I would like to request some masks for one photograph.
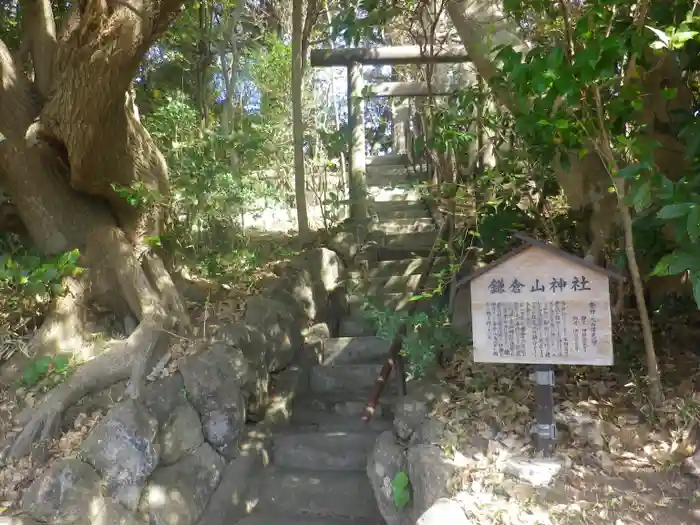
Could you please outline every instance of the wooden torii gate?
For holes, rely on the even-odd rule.
[[[393,46],[389,47],[321,49],[312,50],[310,54],[310,64],[314,67],[347,67],[348,124],[351,131],[349,145],[349,176],[350,218],[355,219],[366,218],[366,171],[364,101],[365,97],[415,97],[448,95],[452,92],[430,91],[425,83],[411,82],[389,82],[374,84],[365,90],[362,65],[408,65],[469,62],[469,59],[463,47],[455,46],[441,49],[439,54],[428,55],[418,46]],[[407,105],[401,108],[392,107],[393,115],[392,138],[395,151],[406,152],[409,113]]]

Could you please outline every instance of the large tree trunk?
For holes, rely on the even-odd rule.
[[[590,235],[586,258],[600,263],[603,250],[617,223],[618,196],[608,190],[613,182],[595,147],[591,144],[586,155],[581,156],[579,151],[566,152],[569,168],[565,168],[560,158],[555,159],[554,168],[558,181],[572,209],[583,211]],[[678,139],[668,131],[671,110],[681,108],[690,109],[692,100],[692,94],[683,78],[681,69],[670,54],[649,56],[651,67],[643,75],[642,91],[647,94],[644,108],[637,118],[638,122],[646,125],[650,139],[660,142],[663,146],[654,150],[654,160],[658,168],[673,180],[679,180],[684,168],[683,162],[678,162],[683,148]],[[493,52],[494,46],[509,45],[520,51],[526,52],[528,45],[519,36],[517,26],[508,19],[503,12],[501,0],[451,0],[447,6],[448,13],[469,56],[481,77],[488,82],[498,74]],[[518,112],[510,93],[494,88],[498,101],[512,112]],[[675,88],[679,95],[670,101],[663,97],[663,85]]]
[[[168,341],[167,332],[188,329],[189,321],[175,287],[161,260],[147,249],[146,238],[160,234],[163,198],[168,197],[167,169],[163,157],[127,102],[127,91],[143,55],[179,11],[181,0],[84,1],[75,3],[57,39],[49,0],[26,0],[24,26],[34,69],[34,82],[29,82],[5,45],[0,42],[0,64],[2,79],[0,90],[0,132],[7,138],[0,146],[0,182],[11,197],[37,246],[49,254],[76,248],[84,254],[83,261],[88,270],[80,281],[73,281],[69,294],[57,301],[55,310],[36,336],[35,352],[67,352],[65,335],[81,330],[79,308],[87,300],[108,300],[109,305],[132,315],[141,322],[127,340],[106,344],[107,352],[82,367],[67,383],[51,392],[35,412],[21,416],[24,429],[3,451],[11,457],[26,455],[38,439],[44,442],[52,438],[66,408],[92,390],[132,376],[129,391],[136,399],[144,387],[146,363],[155,349]],[[115,191],[115,187],[130,188],[135,182],[153,193],[155,197],[132,207]]]

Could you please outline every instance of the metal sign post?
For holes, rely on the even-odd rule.
[[[555,383],[554,367],[551,365],[536,365],[534,374],[531,377],[535,380],[536,386],[535,390],[536,406],[536,423],[533,430],[535,437],[535,441],[536,451],[542,453],[544,457],[551,457],[555,448],[556,440],[556,426],[554,420],[553,390]]]

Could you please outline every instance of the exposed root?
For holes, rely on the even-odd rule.
[[[145,389],[148,366],[155,351],[166,350],[170,340],[170,331],[178,324],[180,329],[186,329],[190,324],[186,312],[172,281],[162,262],[155,255],[149,254],[139,259],[133,245],[117,227],[98,230],[92,238],[95,244],[87,253],[99,254],[102,259],[108,261],[118,284],[120,294],[140,322],[134,331],[126,340],[112,343],[110,350],[80,366],[71,378],[48,394],[36,410],[27,411],[19,416],[23,429],[5,448],[0,454],[0,459],[22,457],[31,453],[35,444],[40,444],[39,451],[46,451],[47,446],[60,427],[64,411],[90,392],[105,388],[119,381],[130,378],[127,394],[134,399],[139,399]]]
[[[128,378],[134,362],[139,353],[139,345],[129,344],[130,339],[114,343],[112,349],[80,366],[69,380],[53,389],[42,401],[38,408],[22,412],[19,417],[19,422],[23,427],[22,431],[0,452],[0,460],[30,455],[35,445],[39,445],[39,450],[45,450],[59,429],[64,411],[81,399],[85,395],[93,391],[105,388]]]
[[[85,323],[84,315],[86,304],[87,294],[86,283],[84,279],[70,277],[64,279],[62,283],[65,289],[65,293],[54,300],[47,317],[28,345],[28,357],[35,358],[44,355],[55,355],[66,352],[72,352],[74,356],[82,360],[90,359],[95,356],[95,345],[90,340],[84,329]]]

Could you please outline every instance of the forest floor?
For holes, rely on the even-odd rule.
[[[245,240],[245,247],[215,262],[216,272],[209,278],[200,277],[201,268],[206,262],[198,261],[199,271],[191,264],[172,276],[182,294],[192,320],[195,339],[206,337],[214,321],[240,320],[244,312],[245,299],[255,294],[262,280],[272,274],[273,266],[301,250],[297,236],[278,232],[271,233],[251,232]],[[61,366],[55,356],[45,356],[40,359],[30,359],[23,351],[33,331],[18,332],[16,326],[3,326],[0,321],[0,333],[7,334],[0,342],[6,350],[10,348],[14,350],[10,357],[0,360],[0,445],[6,436],[20,430],[15,423],[18,414],[40,402],[43,396],[55,386],[66,379],[73,368],[70,356],[65,360],[66,366]],[[39,466],[30,458],[23,458],[0,466],[0,514],[14,506],[20,495],[53,459],[73,455],[85,438],[106,412],[121,399],[125,392],[126,382],[121,382],[102,391],[89,395],[68,410],[64,418],[64,425],[50,450],[48,461]],[[123,338],[119,323],[107,315],[93,315],[94,330],[101,330],[106,338]],[[26,318],[37,313],[37,306],[33,305],[19,317]],[[171,373],[176,363],[174,358],[161,375]]]
[[[466,495],[462,502],[480,525],[633,525],[700,525],[700,480],[683,470],[683,460],[694,452],[700,431],[700,351],[696,345],[700,334],[700,313],[684,315],[657,315],[654,320],[656,341],[666,399],[662,407],[651,408],[643,381],[644,354],[639,323],[632,312],[615,325],[616,363],[612,368],[572,367],[558,369],[555,397],[559,433],[556,453],[566,461],[560,478],[548,489],[536,488],[503,475],[502,466],[510,456],[529,451],[534,402],[533,384],[521,367],[473,364],[468,349],[462,350],[440,376],[450,391],[450,400],[436,407],[436,416],[447,424],[444,447],[460,453],[464,466],[455,489]],[[244,262],[232,259],[230,271],[211,279],[188,279],[188,306],[199,336],[204,336],[211,319],[235,319],[242,315],[245,299],[255,293],[259,281],[270,274],[272,264],[301,249],[294,237],[280,234],[267,234],[250,237]],[[43,393],[65,377],[52,369],[30,385],[24,379],[33,364],[18,350],[10,360],[0,364],[0,438],[15,430],[12,421],[20,410],[37,402]],[[96,423],[124,393],[124,384],[118,384],[81,402],[67,414],[66,423],[51,452],[56,458],[73,454]],[[41,471],[29,458],[0,467],[0,513],[13,506],[21,493]]]
[[[558,370],[555,391],[555,416],[559,433],[555,455],[565,463],[561,474],[549,488],[536,488],[504,474],[503,467],[511,457],[531,453],[530,429],[534,421],[534,384],[521,367],[473,364],[467,349],[459,354],[442,376],[452,395],[436,409],[436,417],[447,425],[443,444],[449,449],[461,451],[463,468],[453,489],[463,491],[460,502],[480,525],[634,525],[700,525],[700,478],[690,472],[684,462],[700,445],[700,351],[696,345],[700,334],[700,313],[690,315],[656,318],[655,338],[664,385],[665,402],[659,407],[651,408],[642,376],[644,357],[641,330],[635,313],[631,313],[616,325],[616,364],[612,367],[566,367]]]

